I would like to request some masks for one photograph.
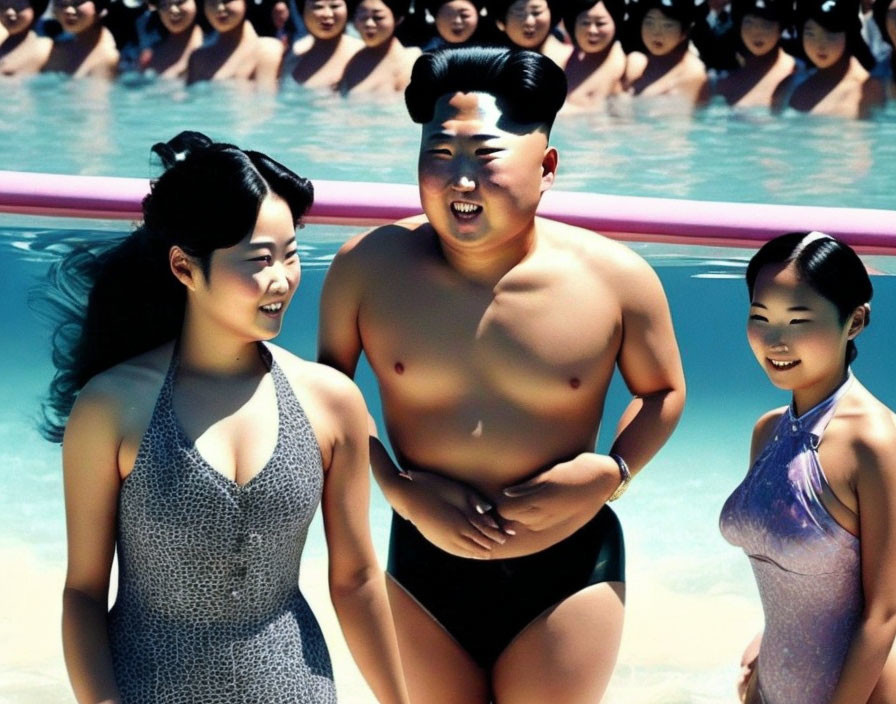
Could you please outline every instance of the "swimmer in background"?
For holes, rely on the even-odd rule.
[[[247,7],[247,18],[252,24],[259,36],[275,38],[281,41],[286,51],[291,46],[293,37],[296,33],[295,21],[291,11],[291,3],[284,0],[252,0]]]
[[[561,68],[565,65],[573,49],[571,45],[560,40],[554,34],[554,30],[562,19],[562,4],[556,0],[487,0],[486,7],[497,28],[504,34],[507,42],[516,47],[538,52],[553,60]]]
[[[109,0],[52,0],[52,8],[54,17],[61,25],[65,33],[59,36],[54,42],[48,59],[42,70],[46,72],[59,72],[78,77],[89,77],[114,78],[117,73],[119,54],[113,35],[103,24],[102,19],[107,10]]]
[[[150,9],[158,13],[159,20],[168,34],[150,47],[150,54],[142,69],[164,78],[186,78],[190,55],[203,44],[203,32],[197,21],[198,8],[195,0],[160,0],[149,4]]]
[[[418,172],[424,214],[353,238],[339,250],[326,276],[321,297],[319,359],[352,376],[363,350],[377,379],[394,462],[376,437],[371,438],[371,469],[394,510],[387,581],[410,698],[416,704],[599,702],[616,664],[624,611],[624,548],[620,524],[606,501],[620,497],[631,477],[655,455],[675,427],[684,405],[684,380],[668,307],[659,279],[647,263],[628,248],[595,233],[535,216],[541,196],[554,183],[559,155],[549,143],[550,128],[565,97],[565,76],[555,63],[539,53],[502,48],[463,47],[422,55],[405,97],[411,119],[422,127]],[[594,452],[608,386],[617,368],[633,396],[617,425],[610,456]]]
[[[343,95],[366,93],[401,93],[409,83],[413,64],[422,51],[417,47],[404,47],[394,33],[408,13],[410,0],[349,0],[349,9],[356,29],[365,45],[349,60],[339,84],[339,90]]]
[[[883,40],[889,44],[891,48],[896,47],[896,0],[875,0],[872,9],[873,17],[880,30]],[[885,83],[887,91],[891,98],[896,97],[896,48],[890,54],[889,59],[885,65],[882,79]]]
[[[0,0],[0,34],[0,49],[0,74],[5,76],[34,74],[41,70],[49,58],[53,43],[50,38],[38,36],[33,27],[47,8],[48,0]]]
[[[248,0],[204,0],[203,7],[207,20],[216,33],[211,42],[193,52],[189,58],[187,76],[187,84],[203,81],[231,80],[235,79],[247,81],[265,90],[275,91],[278,84],[278,77],[285,49],[281,41],[273,37],[260,37],[246,16]]]
[[[574,49],[565,66],[568,88],[566,106],[589,107],[602,104],[608,97],[622,92],[627,60],[626,56],[617,37],[617,28],[621,28],[625,10],[624,3],[620,0],[568,0],[563,17],[563,22],[571,37]]]
[[[793,88],[787,104],[796,110],[813,114],[854,118],[867,117],[873,109],[881,106],[885,99],[884,85],[877,79],[870,76],[870,71],[874,65],[873,57],[862,36],[858,0],[798,0],[796,8],[797,19],[796,26],[806,55],[816,70]]]
[[[694,21],[695,11],[693,0],[639,0],[634,20],[640,24],[642,40],[647,53],[635,52],[629,54],[625,82],[628,91],[633,95],[642,97],[663,96],[674,96],[684,100],[689,106],[705,102],[709,94],[709,86],[705,66],[696,54],[690,51],[689,33]]]
[[[745,651],[738,691],[747,704],[896,704],[896,517],[896,415],[855,379],[850,367],[857,353],[855,339],[869,325],[872,285],[863,263],[851,248],[830,236],[814,232],[785,234],[766,243],[752,258],[745,274],[750,300],[747,336],[752,352],[773,385],[792,393],[791,405],[763,414],[753,429],[749,473],[725,503],[719,522],[723,536],[748,554],[759,589],[766,628]]]
[[[302,0],[302,17],[309,34],[295,42],[284,71],[292,81],[310,88],[336,89],[351,58],[364,46],[362,41],[345,33],[349,16],[346,0]]]
[[[433,25],[437,36],[424,46],[424,51],[432,51],[450,46],[459,46],[472,43],[488,43],[483,41],[484,37],[482,15],[485,0],[426,0],[424,4],[425,9],[433,19]]]
[[[797,67],[795,59],[783,50],[781,43],[782,31],[792,25],[793,18],[790,0],[732,0],[732,13],[735,28],[745,49],[743,65],[718,81],[714,89],[733,107],[762,107],[771,108],[782,101],[782,89]]]

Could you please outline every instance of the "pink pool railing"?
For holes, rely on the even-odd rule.
[[[896,254],[896,211],[887,210],[716,202],[555,191],[545,193],[538,214],[622,240],[755,248],[761,242],[784,232],[819,230],[838,237],[864,253]],[[0,170],[0,213],[140,221],[142,199],[150,190],[146,179],[64,175]],[[366,227],[386,223],[422,213],[417,187],[409,185],[325,180],[314,180],[315,202],[305,222]]]

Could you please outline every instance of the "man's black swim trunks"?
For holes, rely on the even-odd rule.
[[[603,582],[624,581],[624,545],[621,527],[615,513],[605,505],[590,522],[566,539],[540,552],[520,557],[495,560],[478,560],[454,556],[433,545],[408,521],[393,513],[387,573],[403,588],[485,669],[490,669],[507,646],[527,625],[548,609],[588,586]]]

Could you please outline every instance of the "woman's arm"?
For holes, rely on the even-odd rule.
[[[368,512],[370,490],[367,410],[359,390],[346,377],[327,371],[331,378],[328,407],[330,411],[333,441],[331,460],[327,468],[322,505],[329,556],[329,581],[331,598],[347,643],[358,666],[379,702],[400,704],[409,702],[402,672],[395,631],[387,596],[384,573],[378,566],[370,534]]]
[[[867,702],[878,681],[896,636],[896,429],[890,421],[889,428],[873,432],[873,437],[863,439],[857,448],[858,469],[855,482],[859,508],[862,578],[865,606],[858,630],[851,643],[831,704],[856,704]]]
[[[63,596],[63,646],[66,665],[75,696],[79,703],[114,703],[119,702],[107,632],[107,607],[110,572],[115,545],[117,503],[120,484],[117,455],[120,442],[115,404],[110,396],[103,393],[91,382],[81,393],[68,421],[63,442],[63,462],[68,554],[67,571]]]

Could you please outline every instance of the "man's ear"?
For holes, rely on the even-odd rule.
[[[174,276],[189,290],[195,290],[197,283],[197,279],[201,274],[200,268],[198,262],[192,257],[184,252],[180,247],[175,245],[169,251],[169,263],[170,269]]]
[[[542,163],[542,174],[541,191],[542,193],[550,189],[554,182],[558,165],[559,156],[557,151],[554,147],[548,146],[545,151]]]

